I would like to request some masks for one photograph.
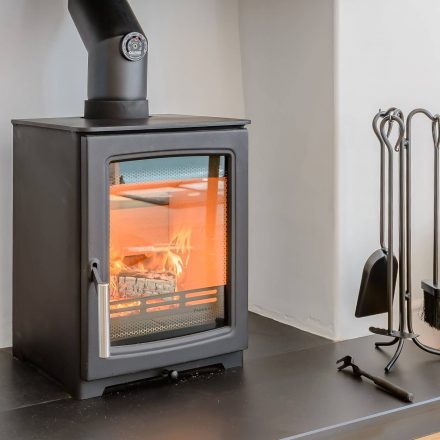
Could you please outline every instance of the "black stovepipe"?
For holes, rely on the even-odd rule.
[[[88,99],[85,103],[85,118],[121,119],[144,118],[149,116],[148,102],[146,98],[147,90],[147,41],[140,25],[127,0],[68,0],[69,11],[88,52]],[[123,46],[127,43],[126,39],[135,38],[135,49],[139,45],[143,49],[140,56],[132,57],[124,53]]]

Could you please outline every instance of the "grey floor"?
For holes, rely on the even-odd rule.
[[[240,439],[265,440],[301,437],[311,439],[408,439],[440,430],[439,403],[419,405],[440,396],[440,360],[417,350],[413,344],[407,344],[401,359],[389,379],[415,393],[415,404],[409,405],[399,401],[377,389],[372,384],[354,379],[349,373],[336,373],[336,359],[350,353],[364,369],[383,376],[383,367],[390,356],[390,350],[379,351],[373,348],[374,336],[335,343],[250,313],[249,346],[245,356],[245,367],[241,369],[190,376],[174,384],[161,380],[151,380],[127,388],[116,390],[100,398],[83,401],[74,401],[49,379],[28,366],[13,359],[9,349],[0,350],[0,439],[127,440],[155,440],[172,439],[195,440]]]

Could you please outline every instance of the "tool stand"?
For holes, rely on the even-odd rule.
[[[398,218],[399,240],[398,260],[399,264],[399,292],[398,296],[399,308],[399,328],[394,330],[393,309],[393,279],[394,275],[393,258],[387,258],[387,275],[388,325],[386,329],[370,327],[370,331],[375,334],[392,337],[392,341],[375,343],[376,348],[397,345],[396,351],[386,366],[385,371],[389,373],[402,352],[406,340],[412,340],[417,347],[431,354],[440,355],[440,351],[421,342],[413,330],[412,311],[411,245],[411,183],[412,123],[414,116],[423,115],[431,121],[434,147],[434,257],[433,261],[434,273],[434,281],[430,284],[434,289],[438,289],[436,275],[438,271],[438,253],[439,169],[440,115],[433,115],[425,109],[415,109],[405,118],[402,112],[396,108],[391,108],[385,112],[379,111],[373,121],[373,128],[381,143],[381,183],[385,180],[385,159],[383,146],[386,146],[388,161],[388,189],[387,212],[388,216],[387,245],[389,255],[393,255],[394,214],[393,210],[394,196],[394,155],[398,153],[399,184],[398,182],[399,210]],[[393,145],[390,140],[390,136],[393,126],[397,125],[398,131],[397,141]],[[381,185],[381,214],[386,206],[384,185]],[[428,288],[425,281],[421,287]]]

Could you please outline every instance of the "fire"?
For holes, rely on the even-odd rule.
[[[111,295],[113,299],[119,299],[119,276],[122,274],[127,277],[132,276],[134,277],[143,274],[149,275],[153,274],[160,279],[165,279],[166,276],[172,276],[177,284],[182,279],[187,268],[190,259],[191,241],[191,229],[182,229],[177,232],[169,243],[165,244],[157,244],[147,247],[124,250],[125,256],[114,249],[110,249],[110,279]]]
[[[165,262],[163,267],[163,271],[170,271],[175,274],[177,278],[181,276],[185,268],[187,268],[190,256],[190,246],[191,230],[187,229],[185,230],[181,230],[174,238],[171,242],[167,251],[166,252]]]

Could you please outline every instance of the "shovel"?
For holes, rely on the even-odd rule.
[[[355,314],[356,317],[364,317],[388,312],[389,308],[389,294],[387,286],[388,268],[388,251],[385,245],[384,233],[385,223],[385,143],[381,135],[378,125],[379,119],[387,117],[395,111],[395,109],[391,109],[386,112],[379,111],[373,119],[373,129],[380,143],[380,249],[376,250],[367,260],[364,267],[361,282]],[[388,163],[389,161],[388,182],[388,248],[392,250],[392,227],[393,217],[392,213],[393,193],[392,187],[393,183],[392,152],[389,150]],[[398,267],[398,262],[396,257],[393,253],[392,278],[392,291],[393,299],[395,290]],[[391,119],[388,126],[388,137],[392,129]]]

